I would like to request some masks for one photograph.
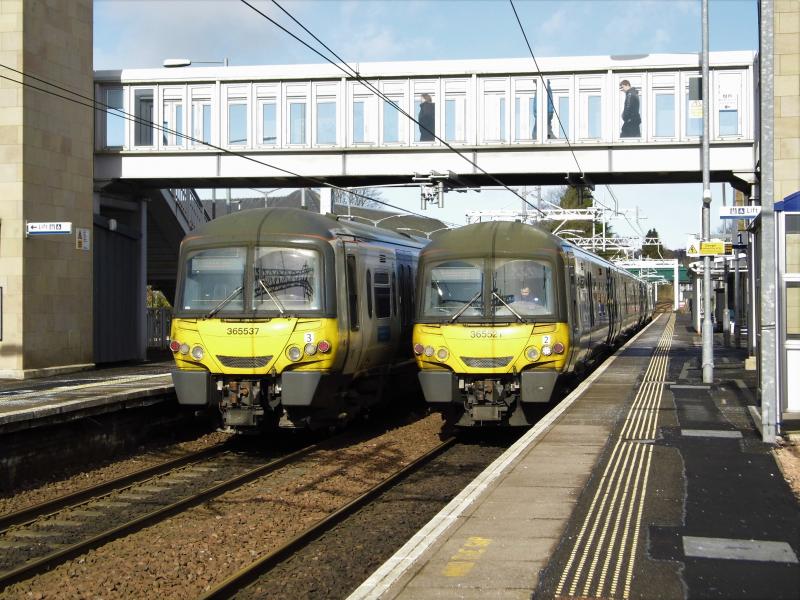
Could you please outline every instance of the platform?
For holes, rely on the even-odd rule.
[[[350,596],[351,600],[369,598],[705,598],[800,598],[800,507],[754,427],[746,405],[753,403],[754,373],[743,369],[744,352],[716,346],[715,384],[702,385],[701,342],[686,316],[661,315],[600,368],[496,461]]]
[[[108,412],[160,402],[169,397],[174,391],[170,370],[174,365],[174,361],[161,361],[134,365],[90,370],[23,381],[18,380],[0,379],[0,434],[68,421]]]

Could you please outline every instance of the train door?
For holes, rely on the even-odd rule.
[[[360,255],[361,251],[357,243],[345,242],[345,280],[347,300],[347,322],[349,341],[347,354],[345,359],[344,374],[351,374],[359,370],[359,366],[363,343],[362,320],[362,304],[364,303],[363,292],[360,288],[360,283],[363,279],[362,275],[364,262]]]
[[[378,364],[385,364],[390,362],[393,357],[393,349],[399,340],[400,332],[398,320],[393,317],[393,300],[392,275],[395,269],[395,260],[393,252],[382,250],[377,253],[377,260],[372,262],[371,285],[372,302],[373,306],[372,316],[374,323],[374,334],[367,345],[369,354],[375,357]]]

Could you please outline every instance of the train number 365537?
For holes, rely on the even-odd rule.
[[[225,332],[229,335],[256,335],[260,329],[257,327],[237,327],[235,328],[227,328]]]
[[[470,332],[470,338],[499,338],[503,336],[499,332],[488,330],[490,331],[482,331],[474,331]]]

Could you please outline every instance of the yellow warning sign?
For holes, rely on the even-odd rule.
[[[722,241],[712,240],[714,241],[708,241],[700,242],[700,256],[708,256],[725,255],[725,243]]]

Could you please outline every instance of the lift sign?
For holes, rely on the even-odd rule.
[[[45,235],[68,235],[72,233],[72,222],[26,222],[26,236]]]
[[[761,211],[761,206],[755,206],[750,205],[746,206],[726,206],[720,207],[719,219],[752,219],[758,216]]]

